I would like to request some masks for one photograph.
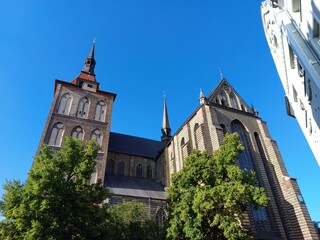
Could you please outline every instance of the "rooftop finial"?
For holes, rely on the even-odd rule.
[[[199,101],[200,99],[200,104],[205,104],[206,102],[206,98],[201,88],[200,89],[200,94]]]

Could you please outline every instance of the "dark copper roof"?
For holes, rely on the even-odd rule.
[[[109,149],[108,151],[112,152],[121,153],[155,159],[159,153],[164,147],[164,145],[159,141],[127,135],[111,132],[110,134],[109,145]]]
[[[124,176],[110,175],[106,175],[105,186],[110,189],[110,193],[114,195],[127,196],[146,198],[150,198],[157,199],[166,200],[167,194],[164,189],[164,186],[152,179],[133,177]]]

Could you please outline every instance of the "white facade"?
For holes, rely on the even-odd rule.
[[[320,166],[320,65],[320,0],[283,0],[273,1],[267,0],[262,3],[261,8],[261,13],[265,34],[279,75],[286,93],[287,114],[296,118]]]

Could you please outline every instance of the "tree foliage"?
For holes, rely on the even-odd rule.
[[[249,206],[259,207],[267,205],[268,199],[263,188],[258,187],[253,171],[242,170],[236,165],[239,154],[244,150],[238,135],[235,133],[225,135],[224,143],[220,148],[211,155],[204,152],[194,151],[190,156],[185,159],[183,169],[172,176],[172,186],[168,189],[169,219],[169,225],[166,236],[170,239],[192,239],[196,240],[205,239],[246,239],[248,235],[247,231],[242,226],[243,214]]]
[[[149,219],[148,215],[146,215],[146,206],[142,203],[134,200],[129,202],[123,202],[116,205],[113,205],[108,208],[108,212],[109,216],[106,226],[107,235],[108,239],[134,240],[158,240],[165,239],[165,235],[163,229],[158,225],[154,219]]]
[[[34,162],[25,184],[23,184],[19,181],[8,181],[4,186],[5,193],[3,196],[0,206],[1,213],[5,218],[0,223],[0,239],[99,239],[104,222],[106,218],[106,208],[101,204],[108,195],[108,190],[102,186],[101,180],[94,184],[88,184],[95,167],[95,161],[99,148],[93,140],[84,145],[79,140],[66,137],[63,142],[63,145],[60,151],[56,153],[49,147],[45,145],[41,148],[41,153],[34,158]]]

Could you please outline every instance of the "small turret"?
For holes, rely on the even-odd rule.
[[[201,105],[206,104],[207,100],[207,99],[204,94],[201,88],[200,89],[200,95],[199,100]]]
[[[87,73],[91,75],[96,75],[94,74],[94,70],[96,63],[96,62],[94,58],[95,44],[95,40],[94,40],[91,50],[85,62],[84,66],[82,70],[82,72]]]

